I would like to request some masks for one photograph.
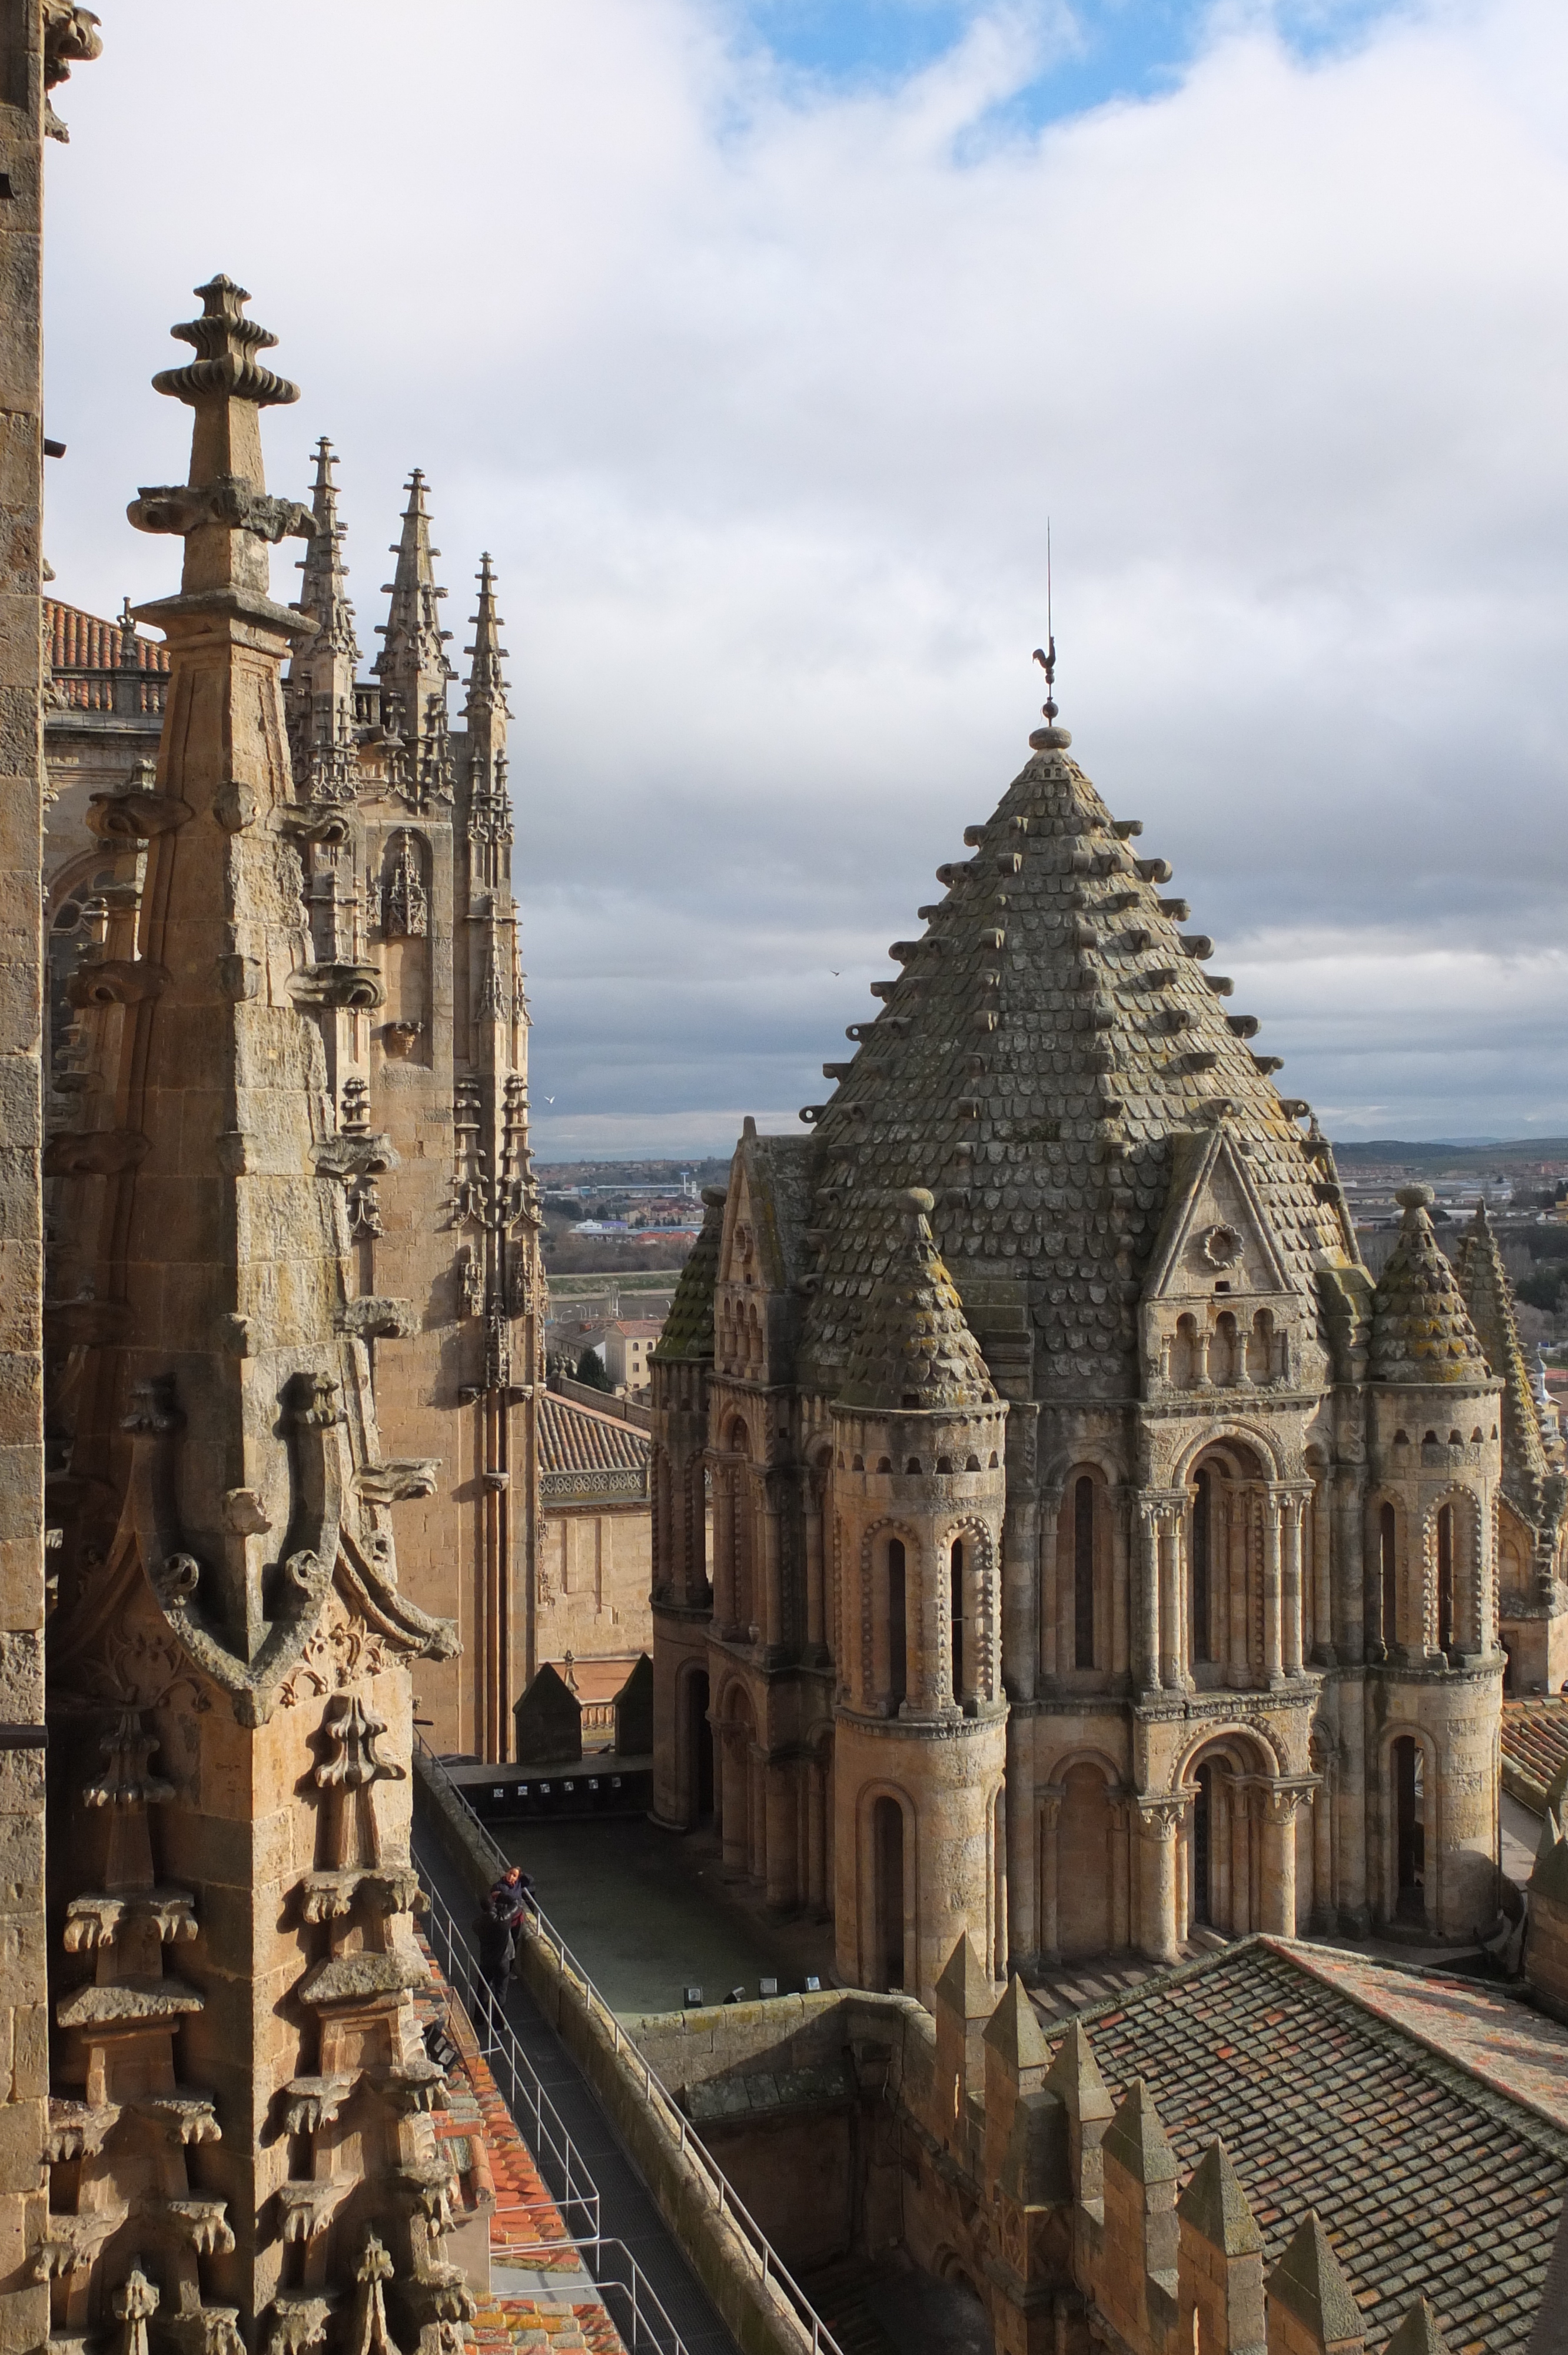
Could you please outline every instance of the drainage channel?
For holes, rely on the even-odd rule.
[[[512,2115],[584,2259],[584,2292],[588,2276],[615,2321],[631,2355],[736,2355],[736,2342],[704,2291],[576,2062],[521,1983],[512,1981],[503,2005],[496,2004],[485,1985],[463,1928],[476,1903],[462,1877],[433,1839],[416,1843],[415,1861],[429,1902],[425,1931],[449,1983],[462,2002]],[[498,2296],[527,2294],[546,2281],[524,2267],[496,2264],[492,2273]],[[546,2286],[554,2291],[568,2290],[571,2279],[556,2271]]]

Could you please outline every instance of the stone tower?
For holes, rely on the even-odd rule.
[[[408,1848],[411,1663],[450,1656],[453,1632],[399,1591],[392,1507],[401,1483],[382,1458],[350,1203],[386,1144],[338,1116],[328,1051],[346,1058],[367,983],[347,931],[318,955],[301,912],[306,858],[319,876],[320,810],[300,803],[290,773],[281,663],[310,625],[269,595],[268,545],[313,527],[309,512],[264,490],[260,413],[298,394],[259,358],[276,339],[246,316],[244,292],[222,276],[201,289],[202,315],[173,331],[196,355],[154,382],[194,411],[189,482],[142,491],[129,511],[136,527],[185,539],[181,591],[142,611],[167,633],[172,671],[156,773],[98,799],[97,826],[129,881],[118,934],[80,975],[84,1074],[77,1125],[49,1146],[68,1290],[51,1304],[50,1372],[65,1541],[48,1644],[53,2038],[49,2209],[35,2264],[55,2304],[51,2345],[158,2340],[204,2355],[319,2344],[335,2310],[361,2346],[452,2347],[471,2300],[440,2245],[450,2221],[412,1992],[423,1981]]]
[[[897,1604],[853,1529],[898,1508],[938,1543],[925,1449],[879,1441],[885,1496],[848,1498],[875,1482],[870,1444],[842,1446],[853,1379],[898,1252],[887,1231],[889,1195],[926,1188],[933,1241],[998,1400],[1000,1723],[966,1720],[959,1741],[907,1737],[927,1763],[903,1870],[906,1921],[927,1922],[948,1866],[918,1835],[967,1797],[965,1742],[1006,1742],[992,1900],[1005,1931],[989,1946],[969,1895],[959,1902],[989,1971],[1034,1969],[1127,1947],[1171,1960],[1199,1924],[1228,1933],[1380,1925],[1430,1938],[1464,1938],[1495,1915],[1496,1734],[1503,1668],[1494,1566],[1500,1523],[1545,1652],[1562,1621],[1562,1503],[1484,1241],[1473,1241],[1459,1291],[1417,1199],[1381,1286],[1363,1269],[1328,1143],[1260,1051],[1163,861],[1139,852],[1139,822],[1113,820],[1049,710],[1023,770],[939,879],[919,937],[895,943],[875,1019],[850,1026],[853,1058],[823,1065],[832,1097],[804,1111],[805,1138],[742,1136],[712,1276],[713,1348],[655,1360],[655,1444],[688,1453],[698,1395],[705,1398],[715,1520],[710,1593],[655,1529],[656,1776],[662,1819],[690,1824],[702,1813],[703,1726],[715,1743],[725,1850],[779,1904],[832,1908],[842,1966],[886,1985],[900,1961],[885,1932],[886,1872],[835,1786],[867,1774],[866,1744],[894,1745],[885,1668]],[[680,1303],[684,1332],[703,1327],[695,1262]],[[925,1947],[905,1967],[928,1995]],[[980,1520],[991,1451],[977,1448]]]
[[[842,1391],[830,1410],[832,1452],[828,1484],[838,1591],[832,1649],[840,1669],[834,1709],[834,1842],[840,1971],[851,1984],[899,1985],[930,1997],[958,1930],[970,1934],[994,1977],[1005,1977],[1003,1798],[1005,1726],[998,1652],[1005,1404],[997,1394],[930,1236],[931,1195],[914,1188],[888,1204],[884,1267],[863,1308]]]
[[[286,688],[316,957],[353,976],[348,1002],[323,1013],[330,1082],[341,1130],[358,1140],[349,1205],[365,1337],[376,1352],[377,1401],[388,1460],[388,1494],[408,1498],[401,1553],[404,1590],[430,1607],[455,1612],[461,1655],[421,1673],[419,1700],[436,1746],[502,1760],[511,1753],[514,1704],[537,1666],[534,1619],[539,1536],[539,1393],[546,1303],[528,1150],[527,1016],[512,888],[503,659],[491,559],[482,557],[461,729],[448,723],[449,661],[423,474],[410,476],[381,653],[368,682],[355,680],[359,654],[345,575],[331,444],[318,444],[313,534],[299,606],[318,626],[295,650]]]

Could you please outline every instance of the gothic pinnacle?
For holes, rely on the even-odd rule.
[[[345,530],[338,519],[336,485],[332,474],[337,462],[330,439],[323,435],[316,445],[316,474],[313,490],[312,509],[316,527],[306,557],[299,561],[303,576],[297,609],[318,623],[317,647],[331,647],[356,665],[361,654],[354,632],[354,608],[343,587],[348,570],[340,554]]]
[[[471,657],[465,700],[465,711],[471,716],[479,710],[507,712],[501,665],[508,654],[499,642],[501,625],[495,608],[493,571],[490,553],[483,552],[479,577],[479,612],[471,620],[476,633],[474,644],[464,650]]]

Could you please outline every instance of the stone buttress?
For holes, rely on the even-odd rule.
[[[168,634],[171,682],[156,772],[99,799],[96,823],[134,884],[124,936],[88,968],[80,1002],[91,1050],[76,1125],[49,1148],[69,1290],[54,1303],[49,1414],[63,1547],[48,1643],[55,2096],[49,2218],[37,2264],[54,2297],[53,2345],[197,2350],[455,2346],[472,2305],[462,2275],[442,2256],[447,2178],[426,2112],[435,2094],[411,1999],[423,1977],[409,1850],[410,1663],[450,1654],[453,1632],[399,1593],[390,1508],[397,1485],[380,1460],[368,1339],[354,1279],[348,1198],[386,1143],[339,1121],[319,1018],[353,984],[352,940],[312,940],[280,670],[306,623],[269,596],[268,544],[312,528],[309,512],[265,493],[260,410],[297,395],[258,357],[275,339],[244,315],[245,293],[221,276],[201,290],[202,316],[175,330],[196,356],[154,381],[195,413],[189,482],[140,492],[132,522],[185,541],[181,592],[141,610]]]
[[[848,1377],[893,1259],[888,1198],[924,1188],[932,1239],[1004,1415],[996,1637],[1006,1751],[992,1898],[1006,1934],[988,1947],[980,1917],[966,1913],[990,1971],[1042,1969],[1128,1947],[1170,1962],[1205,1927],[1230,1935],[1308,1927],[1464,1939],[1496,1918],[1496,1736],[1502,1672],[1496,1575],[1499,1488],[1544,1621],[1563,1497],[1510,1371],[1504,1310],[1467,1310],[1418,1203],[1382,1286],[1363,1268],[1328,1142],[1264,1052],[1160,858],[1140,855],[1139,821],[1115,819],[1051,723],[990,819],[972,826],[885,982],[801,1138],[742,1135],[714,1265],[688,1277],[712,1315],[712,1350],[654,1358],[655,1444],[692,1456],[691,1419],[705,1405],[714,1517],[710,1601],[655,1523],[656,1773],[662,1819],[689,1825],[704,1812],[705,1723],[721,1757],[717,1793],[726,1854],[779,1904],[832,1911],[842,1966],[887,1986],[900,1958],[879,1929],[886,1876],[837,1789],[866,1707],[898,1725],[919,1676],[890,1704],[891,1591],[879,1572],[866,1604],[843,1501],[853,1481],[897,1485],[897,1509],[934,1535],[943,1481],[921,1446],[841,1449]],[[906,1588],[905,1645],[954,1643],[935,1561],[930,1587]],[[930,1742],[921,1808],[964,1786],[960,1743]],[[907,1918],[925,1920],[934,1897],[917,1840],[904,1861]],[[1444,1331],[1443,1350],[1404,1348],[1428,1309]],[[1478,1301],[1486,1273],[1473,1246],[1464,1281]]]

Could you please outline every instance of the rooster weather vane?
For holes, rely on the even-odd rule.
[[[1047,642],[1045,648],[1036,647],[1032,657],[1044,669],[1047,687],[1047,699],[1042,709],[1047,723],[1054,723],[1059,711],[1054,694],[1056,660],[1056,652],[1054,634],[1051,526],[1047,518]]]

